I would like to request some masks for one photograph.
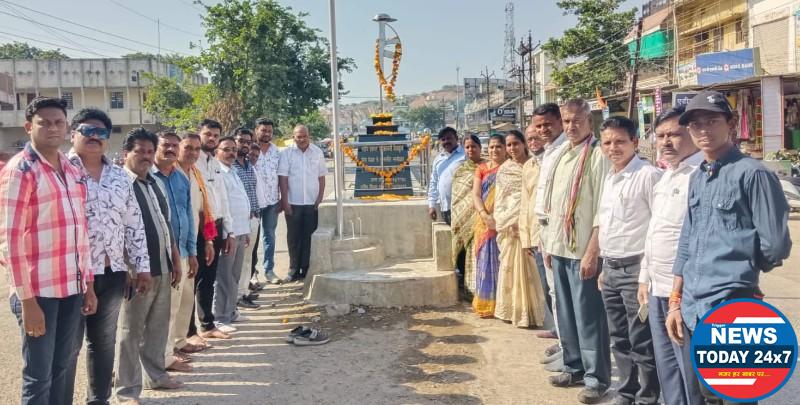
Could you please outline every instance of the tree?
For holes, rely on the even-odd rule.
[[[156,59],[166,63],[172,64],[180,67],[184,67],[190,61],[185,57],[175,53],[171,54],[158,55],[150,53],[140,52],[136,52],[127,54],[121,56],[122,58],[133,59]]]
[[[67,55],[61,52],[60,48],[53,50],[45,50],[31,46],[27,43],[14,41],[13,43],[7,43],[0,45],[0,59],[70,59]]]
[[[289,137],[292,135],[294,127],[299,124],[303,124],[308,128],[310,137],[318,140],[326,138],[330,136],[332,130],[325,119],[322,115],[319,110],[314,110],[302,116],[292,117],[285,120],[279,125],[280,133],[285,137]]]
[[[623,45],[623,39],[632,28],[634,21],[635,9],[623,12],[617,11],[624,0],[562,0],[557,2],[558,6],[564,10],[564,14],[574,14],[579,22],[573,27],[566,30],[561,38],[552,38],[542,47],[555,61],[552,78],[559,88],[559,96],[564,98],[593,96],[597,88],[609,93],[619,91],[624,85],[627,70],[622,67],[627,65],[629,57],[627,47]],[[584,58],[576,63],[568,64],[568,60]]]
[[[444,108],[440,105],[436,106],[424,105],[423,106],[412,108],[402,113],[402,117],[409,121],[430,129],[433,131],[444,126],[445,125],[444,118]]]
[[[213,83],[223,95],[235,95],[243,102],[242,122],[251,123],[258,117],[267,116],[278,122],[291,117],[303,117],[330,101],[330,73],[328,44],[318,31],[307,26],[303,19],[305,13],[294,14],[290,8],[282,6],[273,0],[224,0],[216,5],[206,6],[205,22],[207,46],[194,61],[197,70],[205,70],[211,75]],[[355,65],[351,58],[338,58],[339,70],[351,72]]]
[[[157,77],[151,74],[144,75],[150,82],[146,89],[147,96],[143,104],[144,109],[149,113],[154,115],[160,125],[178,130],[192,129],[196,127],[197,123],[209,113],[223,115],[221,105],[211,108],[216,103],[220,103],[222,98],[217,90],[212,84],[196,85],[189,83],[179,83],[175,78]]]

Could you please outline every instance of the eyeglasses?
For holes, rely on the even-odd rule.
[[[88,124],[80,124],[75,130],[85,137],[97,136],[100,140],[108,140],[111,133],[109,129],[95,126]]]
[[[688,129],[695,131],[699,131],[708,128],[713,127],[726,122],[725,118],[712,118],[705,120],[697,120],[690,122],[687,126]]]

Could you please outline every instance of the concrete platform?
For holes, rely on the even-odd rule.
[[[324,274],[313,275],[306,299],[315,304],[333,304],[344,303],[382,307],[405,306],[423,306],[446,307],[456,304],[458,295],[454,272],[436,271],[434,261],[430,259],[412,259],[406,260],[389,261],[372,269],[364,270],[340,271]]]

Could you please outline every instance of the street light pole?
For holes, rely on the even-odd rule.
[[[334,178],[336,205],[337,233],[340,240],[342,240],[344,235],[343,200],[343,176],[344,172],[339,130],[338,121],[339,104],[338,73],[338,62],[336,40],[335,0],[329,0],[329,8],[330,30],[329,36],[330,50],[331,85],[332,99],[332,119],[334,151]]]
[[[459,113],[460,97],[459,92],[459,88],[460,74],[459,76],[460,67],[456,67],[457,78],[456,83],[456,99],[455,114],[456,122],[455,120],[456,131],[460,130],[459,129],[459,124],[460,120]]]

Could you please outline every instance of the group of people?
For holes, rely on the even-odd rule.
[[[726,403],[699,381],[692,367],[690,338],[700,318],[718,303],[735,298],[763,299],[758,276],[779,266],[788,257],[792,245],[788,230],[789,208],[776,175],[758,161],[742,154],[733,141],[738,120],[724,94],[708,90],[697,95],[686,105],[665,110],[654,122],[653,129],[659,160],[651,163],[637,156],[638,127],[626,117],[609,117],[599,127],[599,137],[595,137],[590,106],[582,99],[571,99],[562,106],[547,103],[536,108],[524,134],[516,130],[489,138],[488,160],[481,155],[481,139],[473,135],[460,142],[456,130],[446,127],[437,135],[442,152],[434,159],[429,190],[429,216],[436,221],[438,209],[452,230],[453,261],[477,316],[500,319],[519,327],[544,326],[537,336],[559,340],[544,352],[545,369],[559,373],[548,378],[553,387],[584,386],[577,398],[582,404],[603,401],[611,385],[611,354],[615,359],[619,377],[614,404],[658,404],[660,395],[668,405]]]
[[[270,284],[304,279],[309,265],[311,235],[317,227],[317,209],[323,197],[327,167],[321,149],[310,143],[308,129],[300,124],[293,131],[294,145],[281,151],[272,141],[274,123],[266,118],[255,121],[255,129],[239,128],[225,137],[221,123],[207,118],[198,124],[197,130],[179,134],[169,130],[153,133],[142,127],[131,130],[123,141],[124,164],[116,167],[106,156],[113,126],[107,114],[96,108],[81,109],[68,121],[66,103],[59,98],[37,97],[27,107],[25,129],[31,138],[22,151],[11,158],[0,172],[0,265],[9,275],[11,308],[22,330],[22,404],[56,404],[72,402],[78,354],[86,341],[87,404],[108,404],[112,396],[120,403],[137,404],[143,389],[176,389],[183,386],[168,371],[191,372],[190,354],[208,349],[210,339],[230,339],[237,329],[233,324],[247,319],[238,310],[258,308],[256,291],[262,287],[256,268],[263,264],[263,275]],[[286,216],[290,262],[288,278],[281,280],[275,276],[275,230],[280,212]],[[68,155],[60,151],[67,138],[73,143]],[[314,339],[299,332],[297,339]]]

